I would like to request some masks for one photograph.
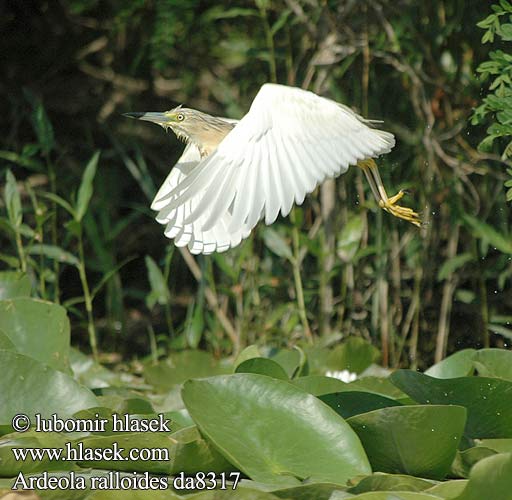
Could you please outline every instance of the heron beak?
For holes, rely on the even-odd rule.
[[[170,121],[169,116],[164,113],[158,112],[132,112],[130,113],[124,113],[123,116],[136,119],[153,122],[162,126],[168,126]]]

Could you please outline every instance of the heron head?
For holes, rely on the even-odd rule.
[[[200,112],[187,108],[183,108],[181,105],[171,110],[164,112],[143,112],[125,113],[124,116],[125,116],[155,123],[161,126],[165,129],[170,129],[175,133],[178,138],[188,141],[194,134],[194,130],[196,126],[197,116]]]

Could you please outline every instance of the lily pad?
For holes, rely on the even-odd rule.
[[[42,364],[27,356],[9,351],[0,351],[0,364],[3,373],[0,379],[0,393],[3,401],[0,407],[0,425],[6,425],[10,426],[13,416],[21,413],[26,414],[33,420],[35,412],[41,414],[45,419],[56,413],[59,418],[69,418],[76,412],[80,410],[99,406],[97,399],[91,391],[77,383],[73,378],[66,374]]]
[[[13,299],[0,301],[0,329],[7,335],[18,351],[52,367],[62,371],[69,372],[70,326],[66,311],[62,306],[41,300],[28,298],[17,298]]]
[[[453,378],[467,376],[473,374],[474,370],[473,360],[477,351],[474,349],[464,349],[453,354],[442,360],[425,371],[426,374],[432,377],[444,379],[449,378]]]
[[[482,349],[476,352],[474,360],[474,364],[480,376],[501,378],[507,380],[512,381],[512,351],[508,351],[503,349]]]
[[[288,376],[287,374],[280,364],[270,359],[261,357],[247,359],[238,365],[235,371],[237,373],[254,373],[264,375],[283,380],[288,380]]]
[[[369,412],[378,409],[396,406],[401,406],[401,404],[395,400],[381,395],[368,392],[350,391],[332,393],[319,396],[319,399],[336,411],[339,415],[346,419],[356,415]]]
[[[176,386],[193,377],[205,377],[225,373],[228,371],[209,353],[196,350],[180,351],[155,365],[148,365],[144,371],[144,377],[148,383],[161,390],[167,390]]]
[[[500,379],[479,377],[464,377],[452,379],[438,379],[422,374],[408,370],[399,370],[389,377],[395,385],[405,392],[414,400],[422,404],[434,404],[457,405],[467,407],[468,414],[465,435],[471,438],[512,438],[512,382]]]
[[[484,459],[475,464],[471,471],[469,481],[463,492],[453,500],[480,500],[487,499],[512,500],[512,454],[508,453],[506,454],[498,454]]]
[[[362,338],[358,337],[350,337],[344,342],[333,349],[328,356],[328,365],[331,370],[348,370],[354,373],[360,374],[374,362],[379,358],[380,354],[377,348],[372,345]]]
[[[449,471],[464,429],[466,417],[466,409],[456,406],[415,405],[417,406],[401,406],[386,408],[351,417],[348,421],[360,438],[367,453],[373,469],[380,472],[399,473],[434,479],[443,479]]]
[[[5,271],[0,273],[0,300],[10,299],[20,297],[26,297],[30,296],[31,289],[31,285],[29,277],[23,273],[15,271]]]
[[[360,480],[358,484],[348,490],[350,493],[357,494],[373,491],[423,491],[434,486],[436,482],[408,475],[394,474],[375,473]]]
[[[316,375],[312,375],[310,376],[300,377],[292,381],[293,384],[305,391],[316,396],[338,392],[344,390],[346,383],[338,379],[332,377]]]
[[[308,395],[288,382],[254,374],[236,374],[200,380],[190,380],[183,385],[182,396],[188,411],[203,433],[224,455],[232,463],[253,480],[280,486],[297,486],[300,480],[308,478],[309,482],[330,482],[343,485],[352,476],[370,473],[370,467],[365,453],[356,435],[342,418],[312,395]]]

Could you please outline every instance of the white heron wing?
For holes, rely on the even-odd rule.
[[[248,112],[210,155],[198,164],[193,175],[169,192],[173,198],[169,206],[176,208],[201,194],[201,201],[194,205],[183,221],[190,224],[199,224],[204,232],[216,227],[220,218],[229,219],[228,232],[250,231],[262,217],[267,225],[273,223],[280,212],[284,217],[289,213],[294,203],[301,204],[306,194],[312,192],[326,177],[335,177],[345,172],[352,163],[389,152],[395,144],[393,134],[369,127],[367,121],[345,106],[304,90],[273,84],[266,84],[261,88]]]
[[[209,214],[207,209],[201,217],[196,218],[193,222],[187,222],[186,220],[201,201],[202,192],[175,206],[171,205],[175,199],[175,195],[171,195],[172,191],[181,183],[185,181],[201,160],[199,149],[194,144],[188,144],[180,158],[162,185],[154,199],[151,208],[159,212],[155,219],[166,226],[164,233],[168,238],[174,238],[177,247],[188,246],[192,254],[209,254],[215,252],[222,252],[237,245],[251,233],[247,227],[233,232],[228,229],[231,223],[231,215],[227,212],[217,218],[216,222],[208,230],[202,229]]]

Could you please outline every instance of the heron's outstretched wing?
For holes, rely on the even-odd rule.
[[[174,208],[169,205],[176,196],[169,196],[173,189],[184,181],[201,159],[200,152],[195,145],[189,144],[159,190],[151,206],[152,210],[159,211],[156,218],[159,223],[166,225],[165,234],[168,238],[175,238],[175,243],[178,247],[188,245],[192,254],[207,254],[224,251],[239,244],[241,240],[249,235],[250,230],[246,228],[235,231],[228,230],[231,220],[230,214],[226,213],[217,218],[216,222],[207,230],[202,229],[208,214],[207,210],[202,216],[197,218],[192,222],[185,222],[200,201],[200,196],[191,197]]]
[[[391,151],[395,142],[392,134],[369,127],[368,122],[343,105],[301,89],[272,84],[264,84],[256,96],[249,111],[209,156],[201,161],[190,175],[169,193],[174,198],[168,205],[174,209],[199,198],[183,222],[198,225],[204,231],[214,228],[222,218],[231,219],[227,230],[234,233],[253,228],[260,219],[264,218],[266,225],[274,222],[280,212],[284,217],[289,213],[294,202],[300,205],[307,194],[327,177],[335,177],[345,172],[350,164]]]

